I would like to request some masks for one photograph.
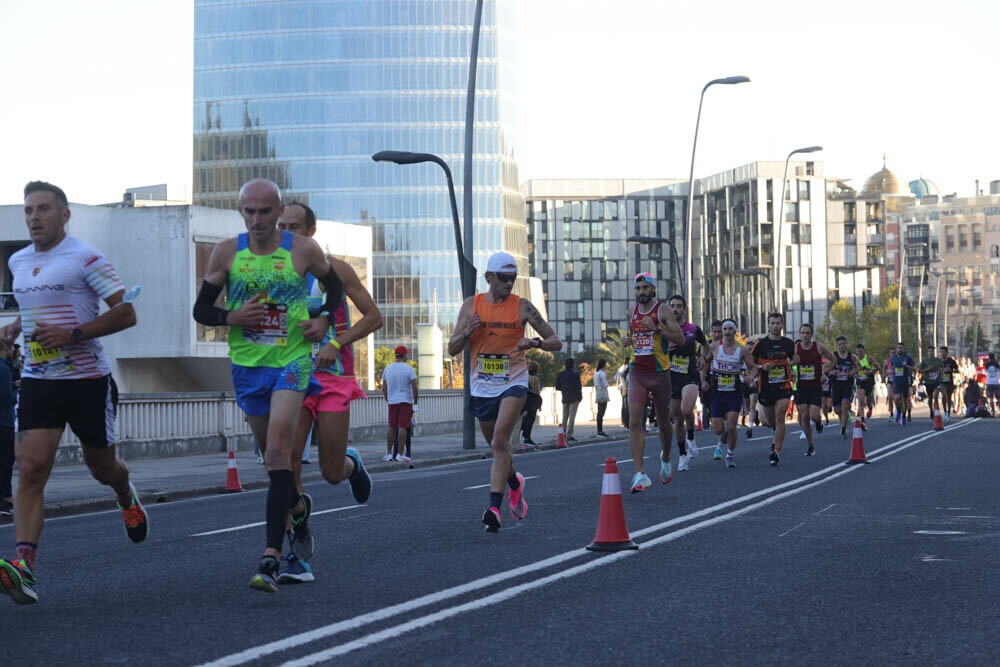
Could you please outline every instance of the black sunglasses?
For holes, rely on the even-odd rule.
[[[507,283],[513,284],[518,274],[494,273],[495,277],[502,282]]]

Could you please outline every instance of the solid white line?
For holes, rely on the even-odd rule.
[[[510,579],[540,571],[589,554],[586,550],[581,548],[481,579],[449,588],[336,623],[255,647],[206,663],[200,667],[218,667],[240,665],[396,616],[417,609],[489,587]],[[475,601],[440,611],[387,629],[287,664],[292,665],[308,665],[382,641],[467,611],[482,608],[511,598],[523,592],[612,563],[640,552],[624,551],[609,554],[534,581],[510,588]],[[654,546],[680,538],[702,528],[709,527],[773,503],[849,473],[866,469],[866,466],[846,466],[839,464],[804,477],[687,515],[630,533],[635,537],[658,531],[729,507],[742,501],[770,493],[834,471],[825,478],[765,499],[723,515],[717,516],[642,543],[641,547]],[[888,445],[876,451],[892,455],[943,432],[931,432],[914,435],[894,445]],[[901,445],[912,438],[910,443]],[[894,451],[885,451],[897,447]]]
[[[474,486],[464,487],[463,490],[477,490],[490,487],[489,483],[485,484],[477,485]],[[524,479],[527,480],[536,479],[541,476],[525,476]]]
[[[247,529],[254,528],[266,525],[266,522],[258,522],[254,523],[239,525],[216,530],[199,533],[190,535],[189,537],[195,537],[208,536],[225,533],[234,532]],[[353,506],[342,507],[316,511],[312,512],[310,516],[317,516],[329,513],[361,508],[368,505],[351,505]]]

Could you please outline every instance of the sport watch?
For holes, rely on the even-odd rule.
[[[80,343],[83,339],[83,333],[81,328],[74,328],[71,332],[71,343]]]

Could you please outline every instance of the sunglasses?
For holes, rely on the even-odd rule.
[[[517,274],[499,273],[494,273],[495,277],[502,282],[514,284]]]

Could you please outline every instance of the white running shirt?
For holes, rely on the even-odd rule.
[[[9,259],[9,267],[13,276],[13,291],[19,306],[24,340],[24,377],[39,379],[70,379],[95,378],[110,374],[110,366],[98,339],[91,339],[48,351],[31,340],[37,322],[43,322],[71,330],[98,318],[100,301],[124,290],[124,284],[113,267],[99,250],[77,238],[68,236],[50,250],[38,253],[32,244],[16,253]]]
[[[394,362],[386,367],[383,371],[382,380],[386,383],[387,393],[387,403],[391,405],[414,402],[411,382],[417,379],[414,369],[404,362]]]

